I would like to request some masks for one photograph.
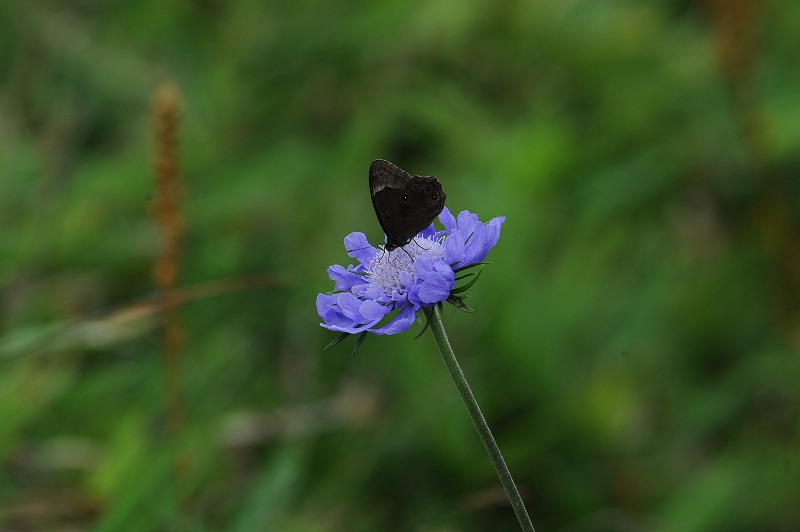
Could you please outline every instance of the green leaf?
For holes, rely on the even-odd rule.
[[[341,342],[346,338],[352,334],[350,333],[344,332],[338,337],[329,343],[323,350],[323,351],[327,350],[332,347],[333,347]]]
[[[424,327],[421,331],[414,339],[418,338],[428,329],[430,325],[431,315],[431,310],[429,309],[423,308],[420,310],[422,310],[426,317],[427,318]]]
[[[461,268],[454,269],[454,273],[459,273],[473,268],[485,265],[494,264],[493,262],[483,261]],[[451,264],[452,268],[453,264]]]
[[[364,332],[361,332],[357,340],[352,352],[352,355],[355,355],[358,350],[363,342],[367,335],[367,331],[362,331]]]
[[[465,246],[469,242],[474,235],[474,231],[466,238],[465,242]]]
[[[458,309],[468,313],[474,312],[474,309],[471,308],[464,303],[464,298],[458,296],[450,295],[447,300],[447,302],[458,308]]]
[[[470,287],[474,285],[479,278],[482,272],[483,268],[481,268],[475,275],[475,277],[466,284],[460,287],[455,288],[451,291],[450,295],[462,293],[469,289]]]

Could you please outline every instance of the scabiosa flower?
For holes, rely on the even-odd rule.
[[[480,273],[469,273],[457,278],[456,273],[482,264],[490,249],[497,243],[505,217],[496,217],[484,225],[475,214],[463,210],[456,218],[445,208],[438,217],[445,229],[437,232],[432,225],[403,247],[389,251],[371,246],[363,233],[357,232],[349,234],[344,241],[349,256],[358,260],[360,264],[344,267],[336,264],[328,269],[329,278],[335,282],[335,292],[317,295],[316,303],[322,327],[343,333],[341,340],[348,335],[370,332],[377,334],[396,334],[411,328],[417,311],[448,301],[465,310],[469,310],[458,295],[472,285]],[[473,277],[466,285],[456,288],[456,280]]]

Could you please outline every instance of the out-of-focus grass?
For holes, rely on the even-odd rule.
[[[472,315],[448,311],[445,318],[452,342],[540,529],[789,530],[798,526],[798,304],[800,293],[799,86],[800,10],[793,2],[718,1],[705,3],[541,2],[252,3],[248,2],[77,4],[6,2],[0,12],[0,193],[0,529],[245,530],[513,530],[513,515],[429,336],[370,337],[354,358],[346,345],[322,353],[334,334],[319,328],[313,297],[332,288],[324,269],[346,259],[341,239],[353,230],[380,241],[366,186],[369,161],[386,157],[414,173],[438,175],[447,192],[449,209],[508,216],[501,240],[471,297]],[[183,287],[234,278],[244,285],[188,299],[180,308],[184,340],[182,374],[187,423],[180,437],[167,433],[163,371],[150,272],[161,238],[148,214],[152,192],[149,108],[154,89],[167,80],[178,84],[184,103],[180,143],[186,228],[181,277]],[[176,473],[175,455],[188,460]]]

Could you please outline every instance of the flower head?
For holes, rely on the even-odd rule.
[[[437,232],[432,225],[424,230],[405,246],[391,251],[371,246],[362,232],[351,233],[344,239],[348,255],[360,263],[345,268],[337,264],[328,269],[329,278],[335,282],[335,292],[327,294],[318,294],[316,303],[322,327],[348,334],[371,332],[377,334],[394,334],[408,330],[414,321],[416,312],[452,298],[456,280],[455,273],[481,262],[498,241],[501,227],[506,217],[494,218],[484,225],[475,214],[463,210],[456,219],[446,207],[438,217],[445,229]]]

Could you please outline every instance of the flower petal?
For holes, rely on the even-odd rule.
[[[483,226],[477,215],[465,210],[459,213],[456,224],[458,232],[467,240],[469,240],[471,235],[479,228]]]
[[[318,294],[316,301],[317,312],[323,320],[327,321],[326,316],[337,313],[334,306],[339,295]]]
[[[349,256],[358,260],[362,264],[366,264],[370,262],[377,253],[377,249],[371,245],[369,243],[364,233],[360,232],[353,232],[344,239],[345,248]]]
[[[342,314],[357,323],[364,323],[367,321],[360,312],[361,300],[360,300],[352,294],[347,292],[345,293],[338,294],[337,304],[341,309]]]
[[[363,276],[346,269],[340,265],[333,265],[328,270],[329,278],[335,282],[335,290],[340,291],[349,291],[353,286],[365,284],[366,280]]]
[[[317,298],[317,307],[318,313],[324,322],[319,325],[332,330],[337,330],[345,332],[351,332],[359,324],[344,315],[341,308],[335,301],[339,299],[337,295],[331,296],[324,294],[319,294]]]
[[[443,211],[439,214],[438,218],[440,222],[441,222],[445,229],[444,234],[449,235],[455,231],[456,221],[452,214],[447,207],[444,207]]]
[[[438,302],[446,300],[450,292],[454,286],[454,271],[446,264],[440,260],[435,261],[428,255],[422,255],[415,260],[414,269],[419,287],[415,294],[415,299],[423,306],[429,306]]]
[[[346,332],[351,334],[355,334],[366,331],[368,331],[378,322],[371,322],[364,324],[344,325],[321,323],[322,327],[333,331],[342,332]]]
[[[463,237],[459,233],[454,233],[448,237],[444,242],[445,248],[445,258],[447,263],[453,265],[461,262],[464,260],[465,252],[465,242]]]
[[[359,309],[362,316],[366,319],[372,321],[381,319],[392,310],[392,306],[383,305],[371,300],[367,300],[362,303]]]
[[[375,334],[386,335],[391,335],[406,331],[413,325],[415,318],[415,310],[410,306],[406,306],[388,323],[382,327],[372,330]]]
[[[487,225],[482,225],[474,231],[470,240],[466,243],[465,256],[459,267],[464,267],[481,261],[485,259],[491,249],[499,240],[500,229],[505,220],[505,217],[499,217],[492,219]]]

